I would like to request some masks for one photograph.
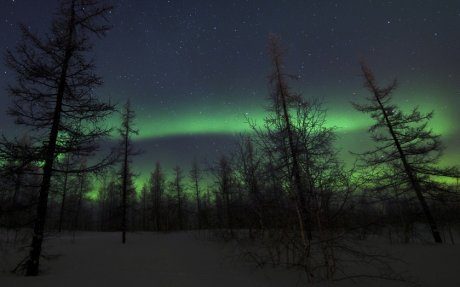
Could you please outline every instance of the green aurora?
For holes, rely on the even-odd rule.
[[[139,142],[178,136],[212,136],[212,134],[225,134],[232,136],[244,133],[251,133],[251,129],[248,123],[248,119],[259,127],[263,126],[267,112],[264,108],[267,104],[267,99],[262,99],[258,102],[254,102],[250,105],[246,105],[235,103],[229,108],[212,108],[196,110],[194,105],[178,108],[172,113],[168,112],[152,115],[144,112],[138,106],[137,113],[136,126],[139,130],[139,135],[133,137],[135,146]],[[360,141],[359,147],[371,148],[373,144],[370,140],[366,129],[374,122],[369,117],[354,110],[350,101],[363,102],[368,95],[367,90],[361,89],[358,93],[350,92],[346,100],[335,102],[328,102],[323,99],[323,105],[327,110],[327,126],[335,128],[338,137],[336,145],[342,152],[340,154],[345,163],[350,164],[356,159],[350,155],[349,150],[356,151],[356,143]],[[442,135],[444,142],[460,132],[454,123],[458,120],[453,106],[443,100],[445,95],[454,92],[447,89],[438,92],[428,88],[415,89],[407,88],[401,88],[396,91],[394,98],[403,111],[408,111],[418,106],[421,112],[435,111],[430,126],[435,133]],[[149,165],[137,165],[134,157],[133,162],[134,169],[138,176],[134,179],[136,190],[140,191],[143,185],[148,182],[149,175],[153,168],[153,164]],[[443,166],[457,164],[460,159],[459,153],[456,147],[447,145],[446,153],[439,163]],[[169,163],[161,163],[165,165],[165,173],[170,176],[169,169],[173,166]],[[188,172],[188,166],[182,166],[185,176]],[[444,180],[443,181],[455,184],[455,180]],[[117,124],[116,119],[111,124]],[[332,98],[337,101],[338,96]],[[186,176],[183,183],[187,183]]]
[[[134,136],[134,140],[142,140],[163,137],[182,135],[229,134],[246,133],[252,131],[248,121],[255,122],[257,126],[262,127],[267,113],[264,107],[268,104],[264,98],[252,104],[236,103],[227,108],[217,106],[204,109],[196,109],[194,104],[180,107],[173,111],[151,114],[137,107],[137,112],[136,126],[139,130],[139,135]],[[426,113],[434,110],[434,117],[430,124],[434,132],[445,137],[457,132],[454,127],[456,121],[454,107],[441,100],[443,95],[454,92],[450,91],[433,92],[428,89],[424,89],[415,91],[410,89],[405,90],[397,91],[396,100],[398,96],[406,95],[396,102],[404,112],[418,106],[421,111]],[[323,105],[327,110],[327,126],[336,128],[338,133],[347,133],[367,129],[372,123],[372,119],[354,110],[350,101],[363,102],[367,96],[366,91],[360,91],[359,98],[357,92],[349,101],[341,101],[337,103],[324,101]],[[110,123],[115,126],[119,125],[119,120],[115,119]],[[335,95],[334,99],[339,98]]]

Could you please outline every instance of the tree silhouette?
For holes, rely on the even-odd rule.
[[[199,182],[201,178],[201,170],[198,163],[195,158],[192,163],[192,167],[189,174],[190,175],[190,179],[192,182],[193,188],[195,192],[196,204],[197,211],[198,229],[202,229],[202,208],[200,198],[201,197],[200,192]]]
[[[238,160],[237,167],[239,167],[239,171],[242,183],[247,192],[248,199],[246,216],[249,221],[249,233],[252,238],[253,234],[253,229],[256,228],[262,229],[264,227],[263,208],[263,198],[261,190],[263,185],[260,181],[262,177],[261,170],[261,161],[256,156],[256,149],[254,148],[253,141],[249,136],[242,136],[239,143]]]
[[[383,88],[379,87],[370,68],[363,62],[361,67],[365,82],[365,87],[373,94],[368,100],[369,104],[358,104],[354,103],[354,107],[359,111],[370,114],[375,121],[369,130],[372,134],[372,138],[378,145],[375,149],[362,154],[361,155],[367,166],[374,167],[384,166],[384,178],[389,174],[385,170],[394,169],[398,175],[403,176],[403,181],[407,183],[416,196],[419,202],[436,243],[442,243],[439,230],[426,199],[428,192],[427,188],[433,189],[435,185],[432,176],[454,176],[458,173],[452,168],[443,169],[438,166],[438,161],[443,149],[439,135],[436,135],[427,127],[434,113],[422,114],[416,108],[406,115],[399,107],[392,103],[392,94],[396,88],[396,80],[388,86]]]
[[[94,88],[102,84],[101,80],[94,72],[94,63],[87,59],[87,53],[91,51],[90,35],[103,36],[109,27],[101,22],[107,20],[106,15],[113,8],[96,0],[68,0],[60,2],[60,7],[52,23],[50,33],[43,37],[36,36],[25,26],[21,25],[22,39],[15,51],[7,51],[6,63],[16,76],[16,82],[8,88],[13,103],[8,113],[15,118],[16,123],[30,128],[36,134],[31,143],[41,143],[36,149],[40,154],[35,156],[43,161],[43,174],[40,188],[33,236],[30,253],[24,264],[26,275],[33,276],[38,274],[47,210],[48,197],[53,171],[53,164],[57,154],[71,152],[87,155],[97,150],[96,139],[108,135],[109,130],[99,125],[103,119],[113,111],[113,106],[99,101],[93,92]]]
[[[121,225],[122,235],[122,243],[125,244],[126,242],[127,218],[127,212],[129,205],[128,201],[130,197],[130,189],[133,193],[131,186],[132,186],[132,174],[130,170],[131,157],[138,154],[139,152],[133,150],[133,146],[131,140],[131,136],[134,134],[138,135],[138,130],[133,128],[133,122],[135,118],[135,114],[131,107],[130,101],[128,100],[123,109],[122,116],[122,125],[119,131],[122,138],[121,146],[122,150],[121,152],[122,160],[122,170],[121,174],[122,180],[121,186],[122,200],[121,204],[122,214],[122,221]]]
[[[156,162],[154,171],[151,175],[150,182],[150,190],[152,202],[152,217],[153,229],[157,231],[162,230],[162,223],[163,217],[162,219],[163,212],[162,214],[163,204],[163,197],[165,189],[165,177],[162,171],[160,163]]]
[[[183,190],[184,188],[182,182],[183,178],[183,174],[182,170],[180,166],[175,166],[173,169],[173,180],[171,183],[171,190],[175,193],[175,197],[177,209],[177,213],[178,225],[179,229],[182,230],[184,229],[184,194]]]
[[[272,93],[272,108],[275,113],[274,122],[282,127],[281,133],[282,139],[282,148],[286,156],[286,160],[290,174],[290,180],[295,191],[297,198],[300,221],[302,225],[302,229],[305,229],[308,240],[312,239],[311,223],[307,198],[311,192],[306,189],[307,185],[303,181],[302,173],[299,161],[299,152],[295,137],[295,133],[291,117],[289,110],[292,105],[299,103],[299,96],[292,93],[289,88],[286,78],[288,77],[283,70],[282,51],[279,39],[276,35],[271,35],[270,38],[269,48],[271,55],[273,70],[271,75]]]
[[[234,238],[235,218],[233,203],[233,195],[234,191],[233,189],[234,181],[233,170],[230,162],[227,157],[223,155],[220,158],[213,171],[216,179],[217,189],[223,208],[225,220],[225,227],[229,232],[231,238]],[[220,211],[217,213],[221,214]]]

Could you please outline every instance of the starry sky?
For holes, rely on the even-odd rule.
[[[234,141],[239,133],[248,132],[247,117],[262,123],[269,93],[268,76],[271,70],[267,47],[269,33],[279,34],[286,51],[286,70],[300,79],[291,83],[292,89],[306,97],[320,98],[328,110],[328,125],[337,127],[338,138],[337,144],[345,161],[350,162],[352,158],[347,151],[356,151],[370,145],[366,129],[371,122],[368,117],[353,110],[350,101],[362,102],[367,94],[362,84],[359,66],[360,59],[366,60],[373,69],[379,81],[384,84],[396,77],[400,83],[394,98],[401,107],[408,109],[418,105],[422,111],[436,111],[431,127],[437,133],[441,133],[447,149],[442,164],[458,164],[460,157],[459,105],[460,101],[460,0],[409,0],[399,1],[355,0],[346,1],[308,0],[196,0],[138,0],[126,1],[112,1],[115,7],[110,16],[113,28],[104,39],[95,41],[94,55],[98,73],[104,78],[104,85],[95,92],[100,96],[122,104],[129,98],[137,114],[136,125],[140,132],[133,143],[145,152],[133,161],[134,169],[139,175],[138,181],[145,180],[158,159],[168,170],[178,163],[186,170],[194,158],[204,163],[213,162],[219,155],[232,149]],[[38,32],[46,32],[57,4],[56,0],[0,0],[0,51],[14,47],[20,35],[17,23],[21,22]],[[10,102],[5,87],[14,80],[2,61],[0,65],[0,131],[8,136],[13,136],[17,130],[5,112]],[[109,120],[114,126],[119,124],[119,114]]]

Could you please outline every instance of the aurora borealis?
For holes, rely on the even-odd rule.
[[[365,147],[369,142],[366,130],[371,120],[353,109],[350,101],[363,102],[368,92],[363,88],[358,62],[364,58],[376,72],[377,79],[387,82],[396,77],[400,82],[394,98],[404,110],[419,106],[422,111],[435,111],[432,127],[435,132],[442,134],[446,150],[443,163],[458,164],[460,157],[460,133],[458,108],[460,104],[460,37],[460,2],[456,0],[437,1],[433,0],[382,1],[370,0],[336,1],[270,0],[193,1],[181,0],[137,1],[117,0],[111,16],[112,29],[105,39],[95,41],[95,62],[105,83],[95,94],[122,104],[129,97],[137,114],[136,125],[140,132],[133,143],[146,153],[134,159],[133,164],[141,179],[146,178],[158,159],[167,169],[179,163],[186,170],[194,157],[203,162],[213,161],[220,153],[230,150],[237,134],[250,131],[245,117],[262,123],[269,90],[270,61],[267,54],[267,40],[269,32],[279,34],[286,49],[286,70],[299,78],[291,83],[292,90],[306,97],[320,98],[328,110],[328,125],[337,127],[338,143],[345,161],[350,160],[349,150]],[[0,7],[1,51],[14,47],[20,35],[17,23],[22,21],[34,31],[43,32],[47,30],[57,2],[53,0],[1,0]],[[9,100],[5,87],[12,80],[5,65],[0,63],[0,108],[0,129],[7,137],[18,133],[11,120],[6,114]],[[115,115],[109,124],[119,125],[119,115]]]

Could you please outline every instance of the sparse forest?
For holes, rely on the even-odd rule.
[[[337,128],[327,125],[329,116],[327,105],[319,98],[294,91],[291,83],[303,80],[292,76],[286,60],[290,55],[276,35],[269,36],[266,62],[272,67],[267,81],[270,91],[266,98],[264,122],[245,116],[249,132],[237,134],[230,152],[221,154],[219,159],[211,162],[197,157],[187,166],[166,167],[168,163],[152,161],[148,180],[139,187],[133,167],[142,154],[133,137],[144,132],[137,128],[135,112],[130,99],[121,107],[104,100],[94,93],[103,81],[96,73],[92,45],[112,28],[106,18],[112,7],[96,0],[63,0],[46,35],[37,35],[25,26],[21,26],[22,39],[15,48],[6,51],[6,63],[16,79],[7,89],[11,101],[8,112],[17,125],[26,128],[23,136],[14,139],[3,134],[0,144],[0,259],[9,247],[22,256],[7,266],[17,275],[36,276],[42,274],[41,262],[49,259],[44,242],[51,238],[84,232],[123,234],[120,244],[137,245],[137,236],[148,232],[165,236],[185,231],[204,241],[225,242],[235,247],[240,259],[260,267],[271,266],[302,271],[308,283],[363,278],[414,283],[393,267],[397,259],[374,246],[373,242],[410,245],[423,244],[455,245],[460,237],[460,199],[458,166],[440,165],[444,146],[440,135],[433,132],[431,123],[437,112],[424,113],[415,105],[409,110],[398,105],[398,86],[396,81],[382,87],[368,64],[361,62],[361,78],[367,97],[349,104],[356,114],[366,114],[373,122],[367,128],[373,147],[353,154],[353,163],[345,162],[340,155],[342,147],[337,144]],[[122,125],[110,127],[107,121],[109,117],[119,117]],[[110,150],[99,150],[102,141],[115,142]]]

